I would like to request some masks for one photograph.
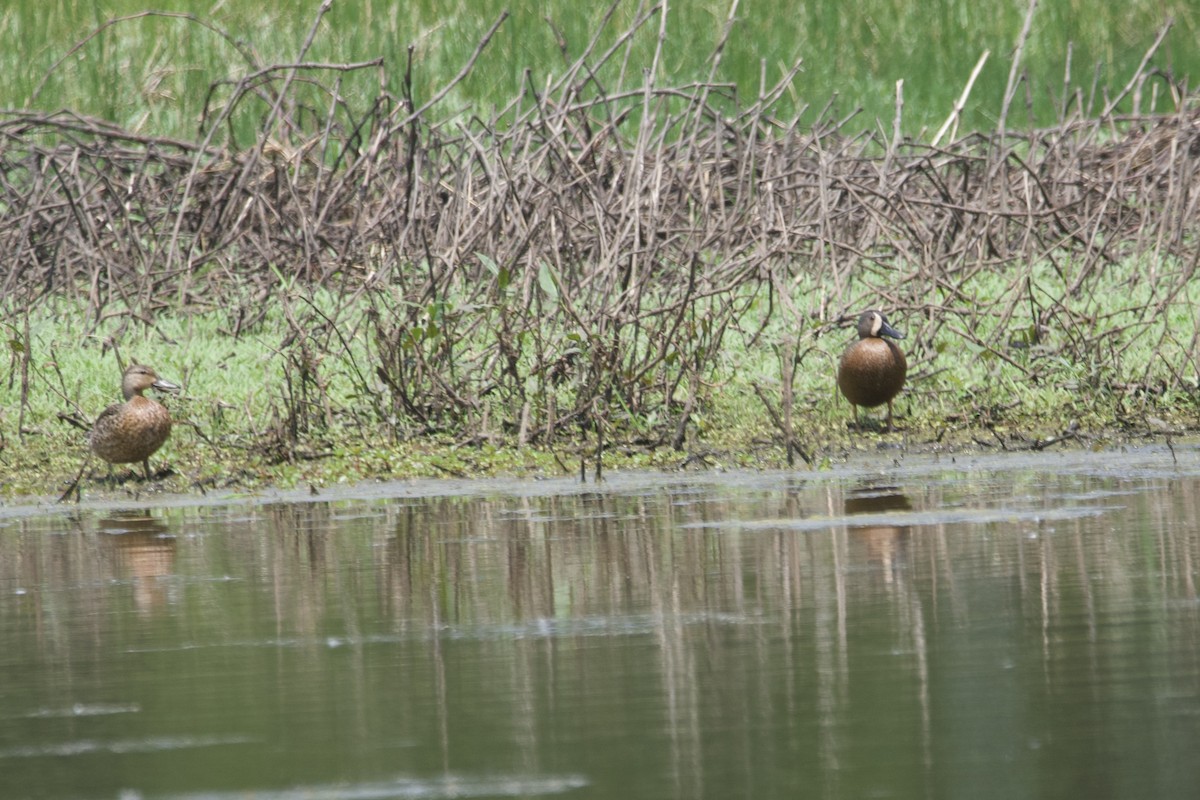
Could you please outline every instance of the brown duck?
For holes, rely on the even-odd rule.
[[[95,454],[110,464],[142,462],[146,480],[150,479],[148,458],[164,444],[170,434],[172,423],[168,409],[160,403],[144,396],[143,392],[150,387],[162,391],[178,391],[178,386],[157,376],[154,370],[145,365],[130,365],[123,374],[122,391],[126,402],[110,405],[98,417],[89,435],[90,447]]]
[[[893,430],[893,414],[892,401],[904,385],[907,369],[905,356],[897,344],[889,339],[904,339],[903,334],[891,327],[884,315],[876,310],[866,310],[859,318],[857,327],[859,340],[844,351],[839,364],[837,380],[841,392],[854,407],[856,426],[859,421],[859,406],[870,408],[887,403],[887,430]]]

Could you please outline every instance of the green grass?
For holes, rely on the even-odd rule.
[[[534,346],[567,365],[593,364],[590,336],[551,314],[518,343],[516,379],[499,387],[472,384],[478,354],[494,359],[504,291],[486,308],[454,298],[481,297],[453,286],[419,314],[394,348],[401,358],[421,347],[452,378],[462,377],[462,394],[487,406],[481,420],[445,419],[463,410],[447,403],[433,435],[399,413],[375,373],[380,348],[369,333],[368,310],[396,311],[386,293],[340,311],[335,334],[310,309],[332,311],[346,301],[283,279],[291,265],[279,265],[276,293],[264,301],[222,297],[218,309],[182,309],[144,323],[111,300],[81,335],[84,301],[51,296],[28,308],[0,308],[11,355],[0,393],[0,493],[55,494],[76,471],[85,451],[83,433],[59,420],[64,413],[88,422],[118,395],[119,362],[144,361],[187,390],[169,403],[182,425],[156,460],[176,470],[163,488],[312,484],[418,475],[557,472],[574,468],[596,442],[587,427],[537,448],[519,447],[511,434],[521,401],[530,397],[536,414],[571,407],[578,374],[558,383],[532,367]],[[636,445],[670,427],[688,386],[669,399],[654,394],[684,371],[677,362],[655,369],[644,385],[619,374],[605,415],[610,467],[678,464],[690,453],[708,453],[709,462],[771,466],[782,464],[781,438],[754,387],[781,403],[780,356],[793,342],[798,356],[794,403],[796,440],[822,464],[881,441],[877,434],[846,431],[851,412],[833,386],[837,360],[852,332],[829,327],[831,309],[860,309],[897,296],[912,310],[891,318],[907,335],[911,383],[897,404],[903,431],[882,439],[920,446],[955,445],[983,436],[1038,438],[1077,424],[1096,437],[1152,429],[1151,416],[1185,429],[1197,425],[1194,310],[1200,288],[1167,295],[1182,266],[1158,264],[1162,280],[1149,280],[1145,263],[1107,265],[1072,296],[1071,264],[1039,264],[951,279],[922,288],[891,286],[906,268],[855,271],[852,285],[834,290],[810,270],[795,272],[790,306],[746,296],[750,308],[719,344],[719,356],[696,352],[704,387],[689,419],[686,452]],[[141,3],[29,2],[0,9],[0,107],[71,111],[103,117],[139,132],[194,138],[210,86],[298,56],[318,4],[224,2],[199,20],[157,15],[127,20],[105,28],[64,59],[73,46],[116,16],[141,11]],[[850,13],[842,2],[766,4],[742,0],[716,81],[734,81],[742,106],[802,56],[805,64],[777,111],[812,118],[834,97],[838,117],[862,105],[866,112],[850,130],[891,121],[895,81],[904,79],[908,132],[937,126],[947,114],[981,51],[993,52],[972,93],[965,128],[993,128],[1025,6],[1009,3],[985,15],[963,2],[913,4],[865,0]],[[303,72],[324,86],[291,93],[322,119],[333,85],[354,115],[363,113],[380,90],[400,94],[408,44],[414,45],[414,97],[419,104],[452,79],[503,7],[493,1],[400,4],[338,1],[322,22],[305,61],[341,63],[383,57],[384,70]],[[1068,42],[1074,43],[1069,86],[1089,94],[1098,62],[1097,98],[1121,88],[1169,14],[1177,25],[1154,62],[1180,79],[1197,73],[1197,14],[1188,3],[1046,0],[1040,5],[1023,61],[1030,83],[1018,92],[1009,128],[1026,125],[1026,92],[1038,122],[1059,118]],[[555,30],[572,60],[595,32],[603,51],[631,24],[640,6],[624,2],[601,29],[602,8],[564,2],[521,5],[502,26],[473,72],[432,116],[447,118],[468,109],[487,117],[525,91],[542,85],[565,68]],[[709,79],[709,56],[722,34],[729,5],[698,2],[672,8],[656,83],[680,85]],[[654,56],[658,24],[654,19],[596,77],[610,91],[638,87]],[[250,145],[268,102],[248,98],[229,130],[235,146]],[[232,313],[265,303],[269,314],[253,330],[231,337]],[[644,331],[624,355],[634,361],[655,346]],[[291,425],[299,432],[282,459],[272,445]],[[539,304],[554,306],[554,283],[534,286]],[[288,304],[310,318],[298,330],[285,322]],[[650,398],[635,409],[619,395],[624,388]],[[701,326],[712,310],[698,304],[687,320]],[[191,3],[163,3],[163,11],[190,10]],[[218,104],[233,91],[224,84],[211,101]],[[520,306],[512,314],[539,314],[546,309]],[[28,394],[20,370],[27,354]]]
[[[685,451],[634,444],[665,425],[652,416],[628,418],[613,408],[605,458],[609,468],[679,465],[690,454],[705,454],[709,464],[775,467],[783,465],[782,439],[753,388],[756,383],[778,406],[782,392],[779,352],[793,338],[800,356],[795,381],[796,441],[820,465],[840,459],[846,452],[888,441],[920,449],[1008,441],[1019,447],[1077,424],[1090,442],[1155,431],[1154,417],[1182,430],[1197,426],[1191,314],[1200,298],[1200,287],[1190,286],[1153,314],[1165,288],[1139,279],[1145,268],[1129,262],[1107,270],[1078,300],[1066,296],[1067,280],[1045,264],[1028,271],[1035,296],[1066,298],[1052,327],[1034,347],[1027,341],[1032,319],[1022,302],[1002,329],[998,314],[1026,284],[986,272],[959,287],[966,299],[936,315],[892,314],[892,322],[905,332],[911,380],[896,405],[902,431],[892,434],[849,431],[850,407],[838,396],[834,380],[838,356],[853,339],[851,330],[814,324],[816,287],[802,282],[794,287],[795,318],[777,310],[765,321],[766,305],[760,297],[722,343],[716,365],[703,376],[708,388],[691,416]],[[164,377],[184,385],[183,395],[166,400],[181,424],[152,465],[169,465],[176,474],[154,487],[187,492],[195,487],[321,486],[375,478],[495,474],[553,474],[575,470],[596,444],[587,431],[537,447],[518,447],[513,436],[499,432],[509,409],[493,398],[492,437],[468,444],[460,432],[407,437],[405,421],[387,417],[386,388],[373,378],[371,344],[361,331],[368,304],[342,310],[342,330],[361,332],[347,340],[330,340],[315,353],[331,424],[313,424],[301,434],[297,459],[279,462],[262,446],[287,410],[296,349],[281,309],[296,296],[270,301],[270,313],[254,331],[236,338],[228,336],[228,309],[158,317],[152,326],[131,326],[124,316],[99,322],[86,337],[78,334],[81,309],[63,300],[44,302],[29,312],[29,395],[21,420],[20,348],[13,346],[8,379],[0,385],[0,493],[10,496],[59,493],[79,467],[86,452],[84,433],[58,419],[64,413],[88,421],[117,398],[119,367],[110,342],[119,342],[121,359],[149,363]],[[846,299],[851,308],[873,304],[881,288],[863,280]],[[94,461],[84,494],[98,494],[105,467]],[[318,293],[310,302],[330,310],[339,299]],[[8,324],[6,340],[24,342],[23,328]],[[568,406],[570,385],[562,386],[562,408]],[[484,342],[461,341],[464,353]]]
[[[891,123],[896,81],[905,80],[905,129],[912,135],[937,127],[948,114],[981,53],[992,52],[967,105],[963,130],[994,128],[1027,4],[1010,1],[981,9],[966,0],[863,0],[852,7],[836,0],[770,3],[742,0],[716,80],[735,83],[743,106],[800,58],[804,64],[778,111],[786,117],[804,110],[809,121],[832,99],[839,115],[865,109],[853,130]],[[194,136],[208,89],[214,82],[239,80],[257,66],[295,60],[316,16],[317,2],[229,0],[197,15],[204,23],[160,16],[128,20],[105,29],[71,53],[71,49],[110,19],[146,10],[144,0],[12,0],[0,12],[0,108],[72,109],[155,135]],[[1191,0],[1043,0],[1039,5],[1022,63],[1030,83],[1018,91],[1011,116],[1013,126],[1024,126],[1027,93],[1037,122],[1050,125],[1058,115],[1070,47],[1070,81],[1088,99],[1097,76],[1099,97],[1123,86],[1168,17],[1176,26],[1152,63],[1193,86],[1200,71],[1200,12]],[[409,45],[414,48],[415,96],[420,103],[449,81],[508,3],[501,0],[386,2],[336,2],[320,26],[306,61],[342,63],[384,58],[385,69],[346,73],[314,71],[305,75],[340,91],[360,114],[381,89],[400,94]],[[563,2],[517,3],[470,76],[446,100],[436,116],[447,117],[469,108],[485,117],[526,89],[526,69],[535,88],[563,71],[564,59],[555,31],[572,60],[598,32],[602,51],[632,24],[641,6],[621,2],[607,26],[600,28],[605,6]],[[677,84],[708,80],[711,55],[725,27],[729,3],[699,0],[671,6],[657,82]],[[612,60],[598,76],[608,90],[638,88],[652,63],[659,25],[656,18],[634,36],[627,56]],[[192,12],[196,3],[164,0],[151,6],[166,12]],[[247,104],[241,126],[249,130],[265,108]],[[328,95],[314,90],[311,103],[329,103]]]

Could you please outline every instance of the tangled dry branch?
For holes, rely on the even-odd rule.
[[[1026,264],[1053,262],[1079,293],[1109,265],[1128,258],[1178,266],[1159,275],[1178,291],[1200,264],[1200,117],[1194,95],[1177,97],[1171,114],[1089,115],[1081,99],[1054,128],[967,136],[940,147],[858,131],[827,114],[806,127],[773,114],[794,73],[747,105],[723,84],[604,86],[597,77],[619,47],[598,55],[590,51],[541,91],[531,88],[490,118],[462,115],[440,120],[406,88],[399,97],[382,92],[359,114],[331,87],[327,112],[315,114],[290,96],[297,72],[324,73],[334,65],[284,64],[254,72],[206,122],[206,135],[195,142],[143,135],[75,115],[9,111],[0,118],[0,285],[6,298],[28,305],[51,293],[83,297],[96,320],[110,307],[145,318],[164,305],[212,307],[215,297],[248,297],[238,314],[253,316],[282,279],[368,297],[374,311],[361,323],[378,356],[360,380],[381,397],[380,417],[402,417],[420,430],[488,431],[495,398],[509,428],[526,441],[622,408],[633,414],[661,413],[656,435],[674,441],[730,326],[738,324],[749,299],[765,294],[798,324],[833,325],[866,284],[890,308],[923,309],[933,289],[960,315],[980,313],[961,288],[982,271],[1012,276],[1014,291],[989,314],[1012,314]],[[250,96],[269,98],[270,114],[261,137],[247,147],[220,146],[213,134]],[[799,279],[823,288],[805,310],[792,307],[789,288]],[[310,315],[295,323],[300,338],[338,328]],[[1162,77],[1149,71],[1129,84],[1138,92]],[[377,69],[375,62],[340,69]]]

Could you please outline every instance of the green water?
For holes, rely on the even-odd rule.
[[[586,797],[590,798],[1195,797],[1200,768],[1200,600],[1195,592],[1200,562],[1200,450],[1176,448],[1176,460],[1164,449],[1009,458],[906,459],[882,472],[867,466],[828,473],[619,475],[598,488],[568,481],[408,484],[362,487],[334,498],[184,499],[137,510],[0,511],[0,798],[269,798]]]

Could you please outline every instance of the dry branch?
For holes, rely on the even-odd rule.
[[[487,434],[489,397],[506,409],[511,428],[530,440],[591,422],[599,403],[612,419],[659,412],[661,441],[680,430],[731,326],[738,325],[748,299],[771,283],[806,278],[826,288],[808,311],[811,325],[828,324],[845,310],[856,282],[868,281],[891,307],[921,309],[931,291],[942,292],[960,316],[978,313],[960,287],[982,271],[1012,276],[1011,291],[993,313],[1007,316],[1026,295],[1023,266],[1047,261],[1073,264],[1072,291],[1080,291],[1118,259],[1185,265],[1189,276],[1200,259],[1197,165],[1200,161],[1200,118],[1194,97],[1181,97],[1175,113],[1065,117],[1057,126],[1014,134],[970,135],[937,147],[847,129],[849,119],[824,115],[807,128],[772,116],[786,86],[764,87],[756,103],[742,109],[727,85],[660,86],[652,73],[639,87],[604,86],[597,76],[594,44],[541,94],[533,87],[493,117],[434,118],[433,106],[381,93],[359,114],[331,87],[323,114],[302,113],[294,93],[312,88],[321,74],[379,66],[294,63],[256,68],[213,113],[204,140],[193,142],[129,133],[102,121],[70,115],[11,111],[0,116],[0,285],[8,302],[28,305],[53,292],[86,297],[93,320],[110,308],[146,319],[165,296],[208,306],[216,296],[255,297],[237,313],[252,316],[279,279],[369,295],[375,311],[368,326],[378,362],[358,379],[378,400],[380,418],[404,418],[414,430]],[[250,97],[267,98],[271,114],[253,146],[237,150],[215,145],[214,135]],[[469,73],[478,50],[436,100]],[[598,60],[613,59],[627,34]]]

